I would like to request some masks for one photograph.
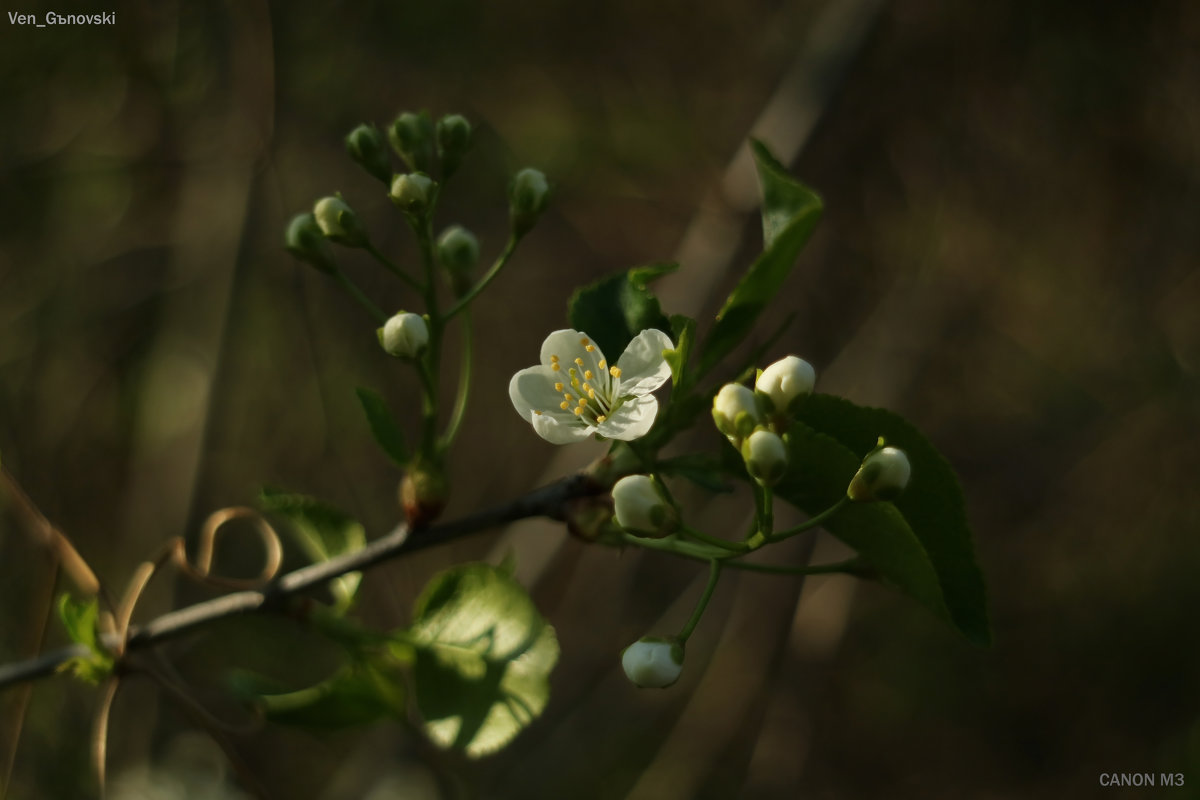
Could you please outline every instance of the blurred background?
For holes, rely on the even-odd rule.
[[[551,209],[477,308],[478,380],[451,470],[454,492],[447,518],[493,505],[588,462],[596,450],[548,446],[512,411],[504,387],[564,318],[571,290],[617,268],[679,257],[684,269],[660,284],[665,309],[709,319],[761,244],[745,138],[760,134],[826,201],[826,217],[759,332],[796,315],[771,357],[796,352],[817,366],[821,390],[898,411],[918,425],[958,468],[990,593],[995,646],[978,649],[899,594],[842,577],[807,581],[741,574],[723,582],[690,647],[685,677],[670,692],[635,691],[620,674],[618,652],[639,635],[677,630],[703,584],[702,567],[584,546],[546,522],[476,536],[375,569],[367,577],[361,615],[377,626],[401,624],[428,576],[451,563],[512,553],[563,648],[546,714],[504,752],[472,764],[435,753],[396,724],[325,737],[279,728],[228,735],[248,771],[277,798],[1047,798],[1108,796],[1102,772],[1182,772],[1186,788],[1125,790],[1125,796],[1200,797],[1200,435],[1200,5],[1186,2],[775,0],[666,2],[203,3],[116,1],[102,9],[30,2],[9,12],[116,12],[116,25],[39,28],[0,23],[0,448],[5,466],[107,581],[118,586],[171,535],[193,536],[213,509],[253,503],[263,483],[315,494],[353,513],[377,537],[397,522],[396,471],[372,443],[352,389],[375,387],[403,420],[420,413],[414,383],[378,350],[372,321],[331,283],[281,251],[283,225],[319,197],[341,190],[385,251],[410,264],[416,252],[378,184],[344,157],[341,137],[362,120],[385,125],[402,109],[465,113],[477,126],[476,147],[446,196],[440,221],[472,227],[489,259],[505,242],[507,176],[527,164],[544,170],[556,186]],[[129,679],[113,707],[109,795],[121,798],[253,796],[186,712],[149,683]],[[61,677],[0,695],[0,746],[12,798],[96,797],[87,757],[95,691]],[[246,619],[224,623],[161,648],[194,699],[220,720],[246,721],[222,686],[229,667],[253,668],[296,687],[329,673],[335,654],[302,629],[280,620]],[[64,640],[46,605],[65,585],[13,514],[0,514],[0,660],[12,661]],[[388,310],[415,300],[358,253],[343,251],[345,268]],[[172,578],[156,583],[137,611],[141,620],[210,594]],[[697,518],[742,529],[750,499],[693,497]],[[255,572],[255,548],[234,538],[219,554],[231,571]],[[795,543],[795,557],[839,558],[838,546],[822,538]],[[720,437],[705,428],[690,444],[716,448]]]

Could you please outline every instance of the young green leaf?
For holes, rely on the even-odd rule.
[[[924,436],[900,416],[886,410],[858,406],[844,399],[816,393],[803,403],[798,415],[804,423],[835,439],[855,454],[864,455],[875,447],[877,437],[884,436],[888,445],[904,450],[911,464],[913,478],[894,504],[923,546],[937,574],[948,610],[957,627],[970,639],[979,644],[988,644],[991,638],[983,576],[976,562],[962,491],[951,466]]]
[[[69,671],[84,682],[96,684],[111,673],[113,665],[113,657],[101,644],[97,627],[99,612],[98,599],[94,597],[85,602],[77,602],[69,594],[65,593],[60,596],[57,606],[58,614],[71,641],[85,646],[89,651],[86,656],[76,656],[66,661],[59,667],[60,671]]]
[[[663,314],[658,299],[645,287],[648,282],[677,268],[678,264],[656,264],[623,271],[609,276],[576,291],[568,302],[568,316],[572,328],[588,334],[607,358],[615,362],[632,339],[643,330],[653,328],[669,333],[671,329],[670,320]]]
[[[763,143],[752,139],[751,146],[756,161],[763,197],[762,217],[764,238],[764,250],[732,292],[717,317],[717,321],[700,349],[699,374],[704,375],[745,338],[766,305],[778,293],[801,251],[810,237],[823,211],[823,203],[816,193],[789,175],[786,170],[771,154]]]
[[[372,434],[376,442],[395,464],[404,468],[408,463],[409,457],[403,432],[392,416],[382,396],[372,390],[358,387],[356,393],[367,419]]]
[[[672,315],[670,321],[673,338],[676,344],[675,350],[667,351],[665,357],[671,369],[672,379],[672,386],[679,387],[684,381],[686,367],[694,337],[695,329],[695,320],[684,315]]]
[[[428,736],[439,745],[463,750],[469,757],[478,757],[502,748],[541,713],[549,698],[548,676],[557,661],[559,650],[553,628],[542,618],[523,587],[507,571],[486,564],[476,563],[454,567],[434,577],[417,601],[412,625],[402,639],[415,650],[413,687]]]
[[[359,550],[366,544],[365,531],[362,525],[345,513],[314,498],[267,487],[261,491],[260,504],[264,511],[279,514],[290,522],[289,530],[294,533],[296,542],[313,562],[322,562],[342,554]],[[349,608],[363,576],[359,571],[340,576],[329,583],[341,609]]]

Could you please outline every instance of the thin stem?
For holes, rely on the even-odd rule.
[[[715,559],[710,562],[710,568],[708,581],[703,593],[691,617],[678,634],[677,639],[681,645],[685,644],[699,622],[710,600],[719,579],[722,565],[721,561]]]
[[[704,561],[728,558],[734,555],[723,549],[719,549],[699,542],[691,542],[677,538],[675,535],[657,539],[642,537],[623,532],[621,541],[626,544],[649,550],[653,550]]]
[[[854,574],[862,562],[857,558],[852,558],[844,561],[818,565],[802,565],[796,566],[758,563],[735,560],[729,560],[722,562],[727,567],[769,574],[784,575]]]
[[[342,287],[382,325],[388,320],[388,316],[374,304],[348,276],[341,269],[333,269],[332,274]]]
[[[725,550],[737,553],[744,553],[748,551],[749,547],[745,542],[732,542],[725,539],[710,535],[685,525],[682,528],[683,533],[689,537]]]
[[[768,535],[767,540],[773,542],[779,541],[816,527],[822,524],[837,513],[851,501],[848,496],[842,496],[836,503],[803,523],[783,531]]]
[[[492,266],[482,279],[455,303],[443,316],[447,321],[464,310],[495,278],[503,268],[514,253],[520,237],[511,234],[505,247]]]
[[[120,683],[120,677],[113,676],[106,679],[94,722],[93,729],[93,745],[92,754],[100,791],[101,798],[105,795],[108,733],[110,714]]]
[[[389,259],[371,243],[369,241],[363,248],[389,271],[405,282],[419,293],[424,294],[425,290],[422,284],[404,271]]]
[[[423,427],[421,453],[430,453],[436,438],[437,420],[438,393],[436,380],[430,371],[429,366],[422,358],[414,362],[423,387]]]
[[[472,375],[472,363],[473,359],[472,346],[473,332],[470,311],[463,313],[463,339],[459,378],[456,397],[450,420],[442,437],[440,446],[442,450],[448,449],[456,437],[464,417],[468,402]]]

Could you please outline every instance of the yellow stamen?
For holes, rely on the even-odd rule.
[[[552,366],[551,367],[552,371],[556,371],[556,372],[560,370],[560,364],[556,362],[555,362],[550,365]]]
[[[579,416],[581,415],[583,411],[583,407],[576,407],[574,410],[574,415]]]
[[[583,361],[581,357],[577,357],[574,361],[574,362],[577,366],[582,367],[583,365]]]
[[[596,348],[592,345],[589,344],[585,346],[585,350],[588,352],[594,352]]]
[[[607,368],[607,364],[605,359],[601,359],[599,363],[599,369],[604,370]]]
[[[569,393],[564,393],[564,399],[568,401],[569,402],[574,402],[574,397]]]
[[[564,390],[564,384],[560,382],[556,382],[554,385],[556,391],[561,392]]]
[[[609,373],[614,377],[619,378],[622,373],[621,368],[614,366],[609,368]]]
[[[607,419],[606,415],[600,415],[598,416],[597,417],[597,423],[601,423],[605,421]]]
[[[560,403],[560,407],[562,410],[566,410],[570,407],[570,403],[567,401],[562,401],[564,402]]]
[[[534,414],[539,416],[543,414],[543,412],[539,410],[534,410]]]
[[[582,408],[587,406],[589,402],[587,398],[580,398],[579,403],[578,401],[578,406]]]
[[[590,340],[586,337],[584,337],[580,339],[580,343],[585,346],[587,346],[590,342]]]
[[[590,380],[594,379],[594,375],[591,370],[585,370],[584,377],[586,380]]]
[[[595,391],[593,389],[589,388],[587,390],[590,399],[595,399],[596,395]]]
[[[554,363],[559,361],[559,356],[551,354],[550,359],[553,364]]]

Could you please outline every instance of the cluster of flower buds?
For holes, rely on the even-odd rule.
[[[759,373],[754,390],[737,383],[726,384],[715,396],[712,411],[715,425],[740,452],[752,477],[765,486],[772,486],[780,480],[787,471],[788,458],[785,437],[791,418],[804,398],[812,392],[815,381],[815,373],[811,365],[796,356],[787,356]]]

